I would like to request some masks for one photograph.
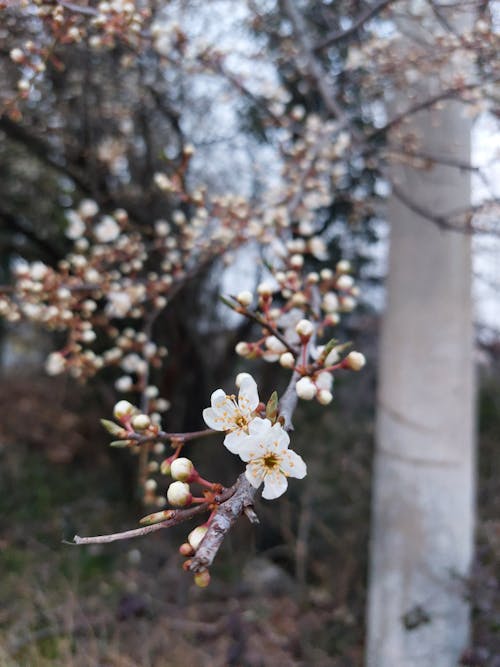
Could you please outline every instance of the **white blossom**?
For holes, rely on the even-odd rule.
[[[66,362],[64,356],[58,352],[54,352],[49,355],[45,363],[45,369],[48,375],[52,375],[52,376],[60,374],[65,370]]]
[[[254,417],[254,413],[259,403],[256,381],[249,375],[241,380],[237,401],[235,395],[227,395],[223,389],[219,389],[212,393],[211,400],[211,407],[203,410],[203,419],[211,429],[228,432],[223,443],[232,453],[238,453],[241,440],[248,432],[248,425]]]
[[[238,453],[247,464],[245,475],[249,482],[257,489],[263,481],[264,485],[262,497],[266,499],[273,499],[279,497],[286,491],[288,484],[287,477],[293,477],[301,479],[307,474],[306,464],[300,456],[288,448],[290,440],[288,435],[279,422],[272,425],[268,419],[255,418],[250,423],[248,428],[249,434],[242,437]]]
[[[108,302],[106,306],[106,312],[109,317],[115,317],[122,318],[127,316],[132,306],[132,302],[130,296],[125,292],[110,291],[107,295]]]
[[[79,214],[72,210],[68,210],[65,215],[68,223],[65,233],[66,237],[72,240],[76,240],[81,238],[84,234],[86,229],[85,224],[81,218]]]
[[[95,226],[94,231],[95,236],[98,242],[102,243],[106,243],[111,242],[116,240],[120,234],[120,228],[117,222],[110,216],[104,216],[99,223]]]

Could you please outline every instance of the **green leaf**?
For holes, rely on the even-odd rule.
[[[321,354],[318,359],[318,363],[323,364],[328,355],[332,350],[338,344],[338,340],[334,338],[332,338],[324,347],[324,348]]]

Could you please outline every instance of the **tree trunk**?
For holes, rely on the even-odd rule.
[[[470,237],[467,233],[445,230],[413,211],[394,196],[389,204],[389,219],[392,224],[387,293],[387,309],[382,326],[376,433],[370,577],[368,613],[367,666],[372,667],[456,667],[469,638],[469,615],[464,578],[468,575],[473,549],[474,505],[474,391]],[[407,167],[393,168],[393,180],[403,193],[437,215],[470,205],[470,178],[467,172],[446,166],[435,166],[426,172]],[[470,155],[470,122],[463,116],[463,107],[454,101],[439,110],[421,112],[411,120],[411,128],[420,136],[422,151],[468,163]]]

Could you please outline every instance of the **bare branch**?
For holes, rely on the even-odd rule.
[[[380,2],[370,7],[356,19],[355,19],[350,27],[346,29],[333,32],[326,36],[326,38],[317,45],[313,50],[317,53],[349,37],[362,27],[367,22],[381,12],[392,3],[396,0],[381,0]]]

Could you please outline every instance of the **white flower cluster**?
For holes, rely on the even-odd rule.
[[[247,464],[245,476],[256,489],[264,482],[262,497],[266,499],[276,499],[286,491],[288,484],[288,477],[303,478],[307,472],[306,464],[300,456],[288,448],[290,441],[288,434],[278,421],[273,425],[269,419],[262,419],[256,415],[259,400],[256,383],[252,376],[244,372],[236,378],[239,389],[238,399],[233,395],[228,395],[220,388],[211,395],[211,407],[204,410],[203,417],[207,425],[212,429],[227,432],[223,444],[233,453],[239,455]]]

